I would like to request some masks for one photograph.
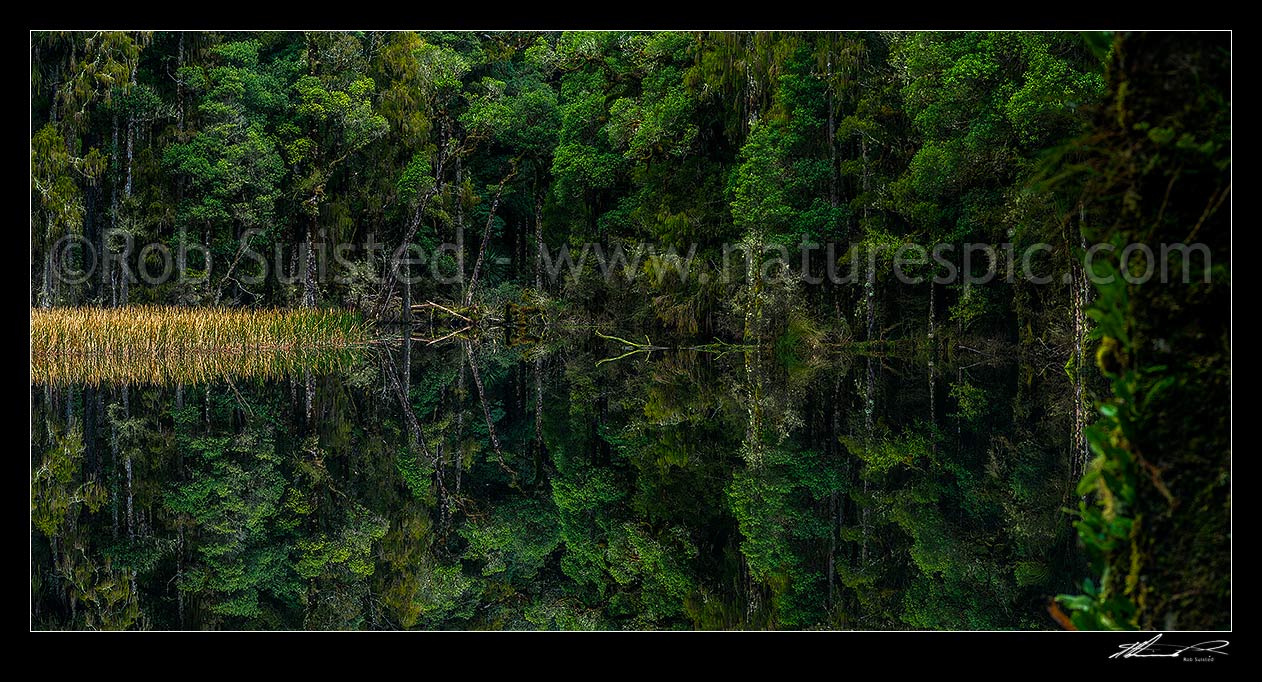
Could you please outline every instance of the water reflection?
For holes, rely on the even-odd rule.
[[[142,353],[64,353],[32,356],[31,380],[34,384],[59,386],[92,385],[130,385],[135,384],[171,386],[251,379],[280,379],[308,372],[325,373],[336,372],[356,365],[364,351],[361,347],[347,346],[338,348],[250,349],[218,349],[182,354],[178,360]]]
[[[910,353],[799,358],[767,352],[652,351],[602,363],[626,350],[594,335],[512,347],[493,337],[374,347],[326,364],[274,365],[286,371],[137,383],[126,371],[79,384],[71,373],[33,386],[32,482],[33,620],[37,628],[855,628],[1051,628],[1046,601],[1080,575],[1070,517],[1061,511],[1072,495],[1069,414],[1046,398],[1057,376],[1026,372],[996,356],[935,368]]]

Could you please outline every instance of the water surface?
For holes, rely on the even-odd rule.
[[[264,375],[157,373],[145,384],[70,377],[32,386],[33,625],[37,628],[579,629],[714,628],[974,629],[1055,628],[1046,605],[1082,576],[1069,514],[1078,465],[1072,453],[1072,401],[1063,372],[1034,368],[1008,352],[961,355],[933,369],[913,352],[831,353],[809,360],[771,352],[655,351],[601,363],[626,351],[615,342],[584,334],[548,345],[507,345],[499,338],[379,346],[333,362],[292,362]]]

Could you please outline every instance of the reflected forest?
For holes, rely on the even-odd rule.
[[[31,38],[30,627],[39,630],[908,630],[1221,630],[1230,628],[1231,33],[997,32],[34,32]]]

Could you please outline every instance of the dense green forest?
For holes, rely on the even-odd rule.
[[[35,628],[496,628],[1213,629],[1230,627],[1230,35],[1186,33],[186,32],[37,32],[32,35],[31,308],[152,306],[346,309],[392,337],[399,324],[426,327],[433,342],[361,350],[357,358],[270,381],[224,375],[126,385],[32,380],[32,621]],[[1203,244],[1155,265],[1170,281],[1139,278],[1152,263],[1126,245]],[[938,260],[901,258],[907,245],[950,246]],[[508,331],[453,335],[455,318]],[[1084,254],[1101,243],[1113,249],[1085,266]]]
[[[866,288],[773,281],[755,289],[698,275],[721,266],[723,244],[798,248],[802,240],[832,245],[844,261],[851,246],[895,246],[903,242],[1050,243],[1054,249],[1040,266],[1063,272],[1077,243],[1062,224],[1080,222],[1067,197],[1027,187],[1043,156],[1087,130],[1089,108],[1104,98],[1108,38],[1063,34],[790,34],[576,33],[546,34],[284,33],[36,34],[33,47],[34,305],[157,303],[336,304],[378,312],[380,261],[399,244],[413,241],[429,253],[444,242],[460,242],[464,272],[471,271],[487,224],[495,259],[485,259],[484,290],[534,287],[589,310],[616,305],[648,325],[689,333],[758,339],[775,336],[794,315],[880,337],[940,315],[963,330],[1017,332],[1010,310],[1026,311],[1015,288],[922,285],[917,291],[892,280],[889,248],[874,268],[856,264]],[[537,239],[552,248],[644,243],[695,255],[689,279],[647,277],[605,288],[595,276],[558,279],[537,276]],[[138,279],[142,245],[164,242],[190,274],[180,283],[149,284]],[[102,262],[84,282],[69,284],[50,273],[81,268],[52,261],[79,257],[83,243],[98,244]],[[412,296],[461,298],[470,276],[447,286],[425,276]],[[258,262],[236,258],[246,246],[276,262],[264,282],[244,284]],[[302,256],[334,243],[364,247],[339,259]],[[1045,292],[1040,307],[1073,298],[1063,292]],[[814,250],[814,276],[825,271],[824,249]],[[83,235],[67,249],[52,249],[64,235]],[[209,249],[210,276],[197,278]],[[163,263],[147,262],[145,272],[161,273]]]

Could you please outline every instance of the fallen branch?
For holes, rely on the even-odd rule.
[[[415,304],[410,308],[414,311],[420,309],[431,308],[435,308],[473,324],[473,320],[466,316],[447,307],[431,301],[427,301],[422,304]]]
[[[466,340],[465,350],[469,360],[469,364],[482,408],[489,436],[500,467],[512,477],[511,487],[517,487],[518,474],[506,464],[499,439],[492,420],[480,375],[475,358],[472,355],[472,345]]]
[[[466,325],[460,329],[451,332],[441,337],[433,339],[429,339],[414,337],[410,340],[417,341],[425,341],[427,346],[433,345],[447,339],[462,333],[471,329],[471,326]]]
[[[243,409],[248,414],[253,418],[255,415],[253,410],[241,395],[237,389],[229,376],[225,374],[224,378],[228,386],[235,396],[238,403]]]
[[[642,348],[629,351],[620,356],[602,359],[596,363],[597,367],[605,363],[620,360],[632,355],[640,353],[650,353],[655,349],[651,348]]]
[[[746,352],[758,350],[759,346],[750,344],[732,344],[716,339],[713,343],[689,347],[685,349],[699,352],[714,353],[721,355],[732,352]]]
[[[255,231],[251,229],[246,231],[240,238],[240,245],[234,258],[224,275],[217,286],[215,292],[214,304],[218,306],[223,294],[223,288],[230,279],[235,282],[240,286],[240,282],[232,276],[235,269],[239,263],[255,235]],[[309,253],[308,258],[313,257]]]
[[[600,331],[593,332],[598,336],[605,339],[618,341],[629,347],[644,350],[667,350],[668,347],[654,345],[647,336],[644,344],[632,341],[619,337],[602,334]]]
[[[466,307],[471,304],[478,281],[481,268],[490,236],[490,232],[497,209],[505,186],[517,173],[518,158],[514,158],[511,163],[510,171],[501,181],[498,186],[492,202],[489,208],[487,219],[482,236],[477,258],[471,275],[469,287],[466,292],[464,303]]]

